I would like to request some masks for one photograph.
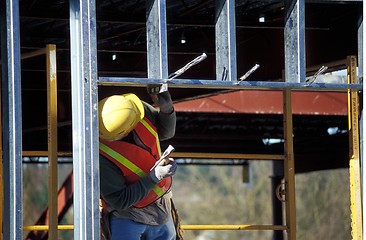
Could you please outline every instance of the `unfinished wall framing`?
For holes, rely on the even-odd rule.
[[[305,24],[305,0],[286,1],[286,22],[284,30],[285,52],[285,82],[240,81],[237,75],[236,62],[235,1],[225,0],[217,1],[215,30],[216,36],[216,79],[209,80],[191,79],[168,79],[168,65],[166,7],[166,0],[148,0],[146,27],[148,66],[148,78],[128,78],[98,77],[98,68],[96,59],[96,20],[95,1],[81,0],[70,0],[70,16],[72,100],[73,150],[74,184],[75,188],[74,203],[74,238],[81,240],[92,240],[100,238],[99,225],[99,194],[97,105],[98,97],[98,86],[139,86],[154,82],[159,83],[168,82],[171,88],[201,88],[227,90],[239,90],[254,89],[283,91],[284,100],[284,112],[285,146],[283,157],[286,188],[286,224],[282,226],[234,226],[237,229],[285,230],[290,240],[296,240],[296,227],[294,171],[292,132],[291,92],[299,90],[353,92],[362,90],[362,83],[342,84],[324,84],[316,83],[309,85],[305,82],[306,71]],[[19,23],[19,2],[15,0],[6,0],[1,3],[1,19],[2,87],[2,127],[3,162],[3,185],[4,189],[3,239],[22,239],[22,151],[21,80],[20,71],[21,67]],[[353,221],[353,228],[357,230],[353,238],[360,240],[362,236],[359,214]],[[353,203],[360,207],[360,187],[353,188],[356,198]],[[201,229],[212,229],[214,226],[201,226]],[[359,57],[363,65],[362,50]],[[51,231],[56,231],[55,225],[53,227]],[[225,227],[232,229],[233,225]],[[359,42],[360,49],[363,43]]]

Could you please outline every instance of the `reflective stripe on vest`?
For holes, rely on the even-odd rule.
[[[110,148],[104,144],[100,142],[99,145],[100,150],[101,150],[112,158],[116,160],[127,168],[132,172],[139,176],[141,178],[146,177],[147,175],[142,169],[137,166],[132,162],[128,159],[123,156],[119,153]],[[155,185],[153,189],[152,189],[158,197],[161,197],[165,192],[157,185]]]
[[[152,136],[141,138],[143,137],[140,137],[144,144],[149,147],[152,152],[153,156],[158,160],[159,159],[161,155],[161,151],[159,138],[156,129],[149,120],[145,117],[137,124],[137,125],[134,130],[137,134],[138,136],[147,136],[147,134],[151,134]]]

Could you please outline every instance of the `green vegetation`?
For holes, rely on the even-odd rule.
[[[330,239],[338,240],[351,239],[350,199],[349,190],[349,173],[348,169],[338,169],[340,170],[322,171],[296,176],[296,191],[297,225],[298,230],[297,235],[298,239]]]
[[[252,161],[252,181],[250,189],[242,183],[242,168],[238,166],[179,166],[177,173],[174,177],[173,193],[175,202],[182,219],[182,224],[237,224],[272,225],[272,202],[271,183],[272,163],[265,161]],[[296,179],[296,193],[297,240],[318,239],[327,239],[338,240],[351,239],[349,200],[349,181],[348,168],[338,170],[322,171],[305,174],[297,174]],[[273,231],[244,231],[240,230],[226,231],[219,230],[201,231],[185,230],[185,236],[189,239],[205,240],[240,239],[271,240]]]

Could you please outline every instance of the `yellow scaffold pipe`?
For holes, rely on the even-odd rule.
[[[287,230],[287,227],[283,225],[181,225],[182,230]]]
[[[283,225],[251,225],[246,224],[242,225],[181,225],[182,230],[287,230],[287,227]],[[49,229],[49,225],[31,225],[29,226],[23,226],[23,230],[25,231],[29,231],[34,230],[44,231]],[[58,225],[57,228],[59,230],[74,230],[74,225]]]
[[[23,231],[33,231],[31,230],[45,231],[49,230],[49,226],[47,225],[31,225],[29,226],[23,226]],[[57,228],[59,230],[74,230],[74,225],[58,225]]]

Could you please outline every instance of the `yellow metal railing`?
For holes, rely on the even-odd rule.
[[[281,225],[183,225],[180,227],[184,230],[288,230],[287,226]]]
[[[23,226],[23,231],[34,231],[32,230],[41,231],[45,231],[49,230],[49,226],[47,225],[31,225],[27,226]],[[57,230],[74,230],[74,225],[57,225]]]
[[[286,219],[288,239],[292,240],[296,240],[296,218],[295,195],[295,163],[293,145],[293,132],[292,115],[292,111],[291,90],[287,89],[283,91],[284,116],[283,120],[284,132],[284,150],[285,154],[284,169],[285,196]]]
[[[46,50],[47,74],[47,90],[48,124],[48,154],[49,176],[48,206],[49,206],[49,223],[50,227],[49,232],[49,239],[58,239],[57,229],[58,221],[58,199],[57,201],[58,193],[58,168],[57,149],[58,151],[57,134],[57,81],[56,58],[56,45],[47,45]]]
[[[363,240],[362,223],[362,207],[361,184],[360,156],[359,135],[359,102],[358,91],[348,90],[348,119],[349,141],[349,162],[350,184],[350,203],[351,215],[352,239],[356,240]],[[347,58],[348,65],[347,72],[348,79],[348,83],[357,83],[356,69],[357,65],[357,61],[355,56],[351,56]]]
[[[216,225],[212,224],[214,225],[181,225],[181,229],[186,230],[288,230],[286,226],[282,225],[250,225],[246,224],[240,225]],[[23,229],[25,231],[37,230],[40,231],[45,231],[49,230],[49,226],[47,225],[32,225],[28,226],[24,226]],[[59,230],[74,230],[74,225],[58,225],[57,228]]]

